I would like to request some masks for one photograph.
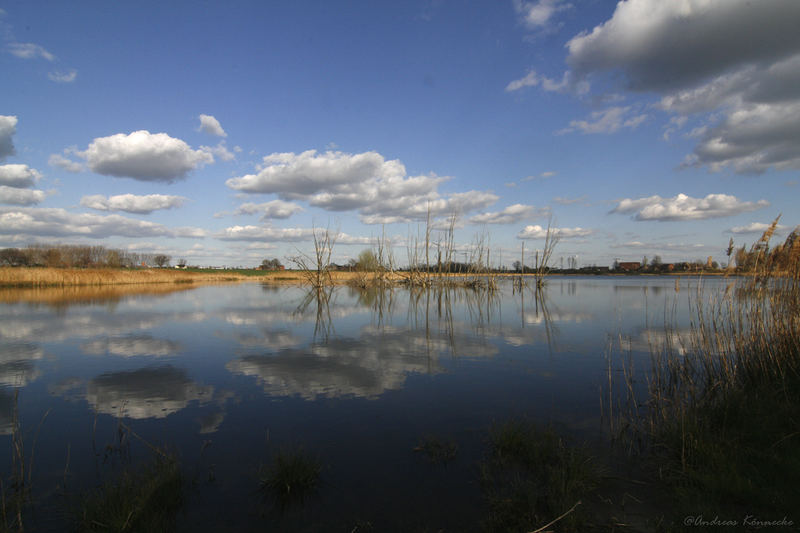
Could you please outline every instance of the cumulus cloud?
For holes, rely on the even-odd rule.
[[[526,219],[544,217],[550,215],[550,210],[546,208],[542,208],[538,209],[533,206],[520,204],[514,204],[498,212],[491,212],[479,214],[474,216],[469,219],[470,223],[481,224],[507,224],[516,223]]]
[[[552,233],[559,238],[564,239],[583,237],[589,236],[595,232],[592,230],[579,227],[573,228],[551,228]],[[518,239],[544,239],[547,235],[547,228],[540,225],[528,225],[516,235]]]
[[[198,130],[211,135],[223,137],[227,137],[227,134],[222,127],[219,121],[214,116],[203,114],[199,114],[200,125]]]
[[[744,226],[738,226],[730,228],[727,232],[737,234],[763,234],[767,229],[771,227],[771,223],[765,223],[753,222]],[[786,229],[786,226],[780,225],[776,225],[775,229],[777,233]]]
[[[33,43],[21,43],[15,42],[7,45],[8,51],[13,55],[19,58],[28,59],[42,58],[48,61],[53,61],[56,59],[54,55],[41,46]]]
[[[48,73],[48,78],[52,81],[59,83],[70,83],[74,82],[77,77],[77,71],[74,69],[70,69],[67,71],[53,71]]]
[[[214,158],[208,151],[194,150],[182,140],[171,137],[165,133],[152,134],[144,129],[127,135],[122,133],[94,139],[85,151],[75,153],[85,159],[90,170],[100,174],[118,177],[126,177],[144,181],[155,181],[170,182],[183,178],[191,171],[205,164],[214,162]]]
[[[598,111],[592,112],[589,120],[575,120],[571,121],[569,127],[561,130],[557,133],[561,134],[579,131],[585,134],[592,134],[613,133],[623,129],[635,129],[645,121],[649,116],[645,114],[636,114],[630,106],[623,107],[617,106]]]
[[[234,211],[234,215],[247,215],[260,214],[262,220],[273,219],[286,219],[290,217],[294,214],[303,211],[302,207],[295,203],[278,200],[275,200],[263,203],[245,203],[241,205]]]
[[[613,16],[590,32],[581,33],[568,42],[568,63],[577,75],[584,78],[606,72],[620,72],[632,91],[661,94],[661,109],[683,116],[695,113],[704,124],[695,128],[698,143],[685,165],[706,166],[713,171],[730,168],[737,172],[758,174],[770,169],[800,169],[800,35],[795,22],[800,19],[800,3],[792,0],[763,0],[755,3],[747,0],[665,2],[658,0],[627,0],[618,3]],[[668,137],[673,128],[671,124],[664,133]]]
[[[0,185],[0,204],[20,205],[25,206],[37,204],[43,201],[45,197],[45,192],[40,190],[22,189]]]
[[[514,8],[524,25],[531,29],[542,28],[548,24],[556,12],[570,7],[570,5],[562,3],[558,0],[539,0],[533,1],[513,0]]]
[[[438,186],[446,179],[435,175],[407,176],[405,166],[398,160],[387,161],[377,152],[351,154],[335,151],[318,153],[315,149],[300,153],[277,153],[266,156],[257,173],[229,179],[225,182],[230,188],[248,193],[277,194],[283,201],[302,200],[313,206],[332,211],[357,210],[366,224],[401,222],[424,219],[429,212],[434,217],[457,212],[462,214],[491,205],[499,198],[490,192],[470,191],[443,196],[438,193]]]
[[[0,115],[0,161],[4,160],[9,156],[15,155],[16,153],[12,138],[16,131],[16,127],[18,120],[16,116],[10,116]]]
[[[100,195],[96,195],[84,196],[80,202],[82,206],[97,210],[106,211],[122,211],[140,214],[148,214],[154,211],[164,209],[170,209],[179,207],[185,202],[186,198],[179,196],[157,194],[143,195],[124,194],[107,197]]]
[[[9,164],[5,165],[0,165],[0,185],[9,187],[24,188],[31,187],[41,178],[41,174],[36,170],[24,164]]]
[[[83,165],[77,162],[71,160],[59,154],[52,154],[48,160],[48,164],[51,166],[60,168],[65,171],[75,173],[82,172],[84,169]]]
[[[663,198],[657,195],[638,199],[622,199],[610,213],[628,214],[635,213],[634,219],[640,221],[652,220],[659,221],[673,221],[696,220],[731,216],[760,209],[769,206],[769,202],[763,199],[756,202],[744,202],[731,195],[721,194],[710,194],[703,198],[693,198],[681,193],[671,198]]]
[[[128,218],[118,215],[101,215],[82,213],[72,213],[62,208],[33,208],[29,207],[9,208],[0,207],[0,236],[16,239],[24,237],[46,237],[50,238],[67,237],[103,238],[111,236],[117,236],[138,238],[145,237],[193,237],[197,238],[205,236],[205,231],[198,228],[170,228],[156,223]]]

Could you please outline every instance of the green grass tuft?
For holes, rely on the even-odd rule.
[[[172,457],[159,455],[153,461],[137,471],[125,470],[117,480],[107,483],[82,497],[76,519],[75,530],[83,532],[99,531],[108,532],[161,532],[174,530],[177,513],[183,503],[182,478],[177,461]]]
[[[281,508],[294,504],[301,504],[319,488],[322,466],[320,461],[299,448],[291,450],[285,450],[277,452],[271,464],[262,468],[259,475],[261,487],[264,493],[273,497]]]
[[[575,505],[596,487],[598,478],[595,466],[583,449],[569,446],[552,430],[540,430],[525,421],[513,420],[493,425],[490,431],[490,452],[480,466],[481,483],[488,508],[487,530],[501,532],[529,531],[548,523],[567,513],[558,523],[558,531],[578,531],[585,522],[585,517]]]

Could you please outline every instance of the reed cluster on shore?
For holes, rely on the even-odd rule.
[[[800,241],[795,230],[786,242],[770,251],[768,244],[778,219],[750,249],[751,269],[748,275],[734,279],[723,294],[708,294],[699,289],[693,298],[690,335],[680,337],[673,326],[667,326],[665,346],[652,349],[650,370],[646,375],[646,392],[643,401],[637,392],[636,376],[630,367],[623,369],[627,403],[615,425],[624,431],[632,452],[653,459],[653,473],[674,495],[677,504],[676,521],[687,514],[714,516],[745,514],[782,517],[795,508],[800,484],[800,261]]]

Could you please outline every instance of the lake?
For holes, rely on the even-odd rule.
[[[723,288],[732,281],[718,278],[610,277],[550,277],[542,294],[503,282],[498,291],[333,288],[321,298],[304,287],[247,284],[213,286],[172,285],[116,288],[0,289],[0,444],[4,484],[10,475],[15,416],[31,467],[33,510],[26,524],[31,530],[62,531],[68,518],[63,509],[70,496],[93,487],[127,465],[149,459],[154,446],[178,455],[186,486],[178,527],[185,531],[251,531],[267,529],[305,531],[354,531],[371,525],[378,531],[479,530],[485,511],[477,471],[492,423],[522,417],[601,452],[608,447],[609,433],[601,405],[608,392],[609,364],[618,373],[621,353],[641,372],[648,368],[651,349],[671,337],[673,343],[689,325],[689,303],[702,285],[705,292]],[[294,508],[280,509],[259,491],[259,471],[280,450],[301,448],[319,458],[322,469],[318,491]],[[415,448],[429,436],[457,444],[457,455],[444,465],[430,462]]]

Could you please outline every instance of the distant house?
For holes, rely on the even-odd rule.
[[[628,272],[631,271],[638,271],[641,267],[641,263],[637,262],[619,262],[618,265],[618,269]]]

